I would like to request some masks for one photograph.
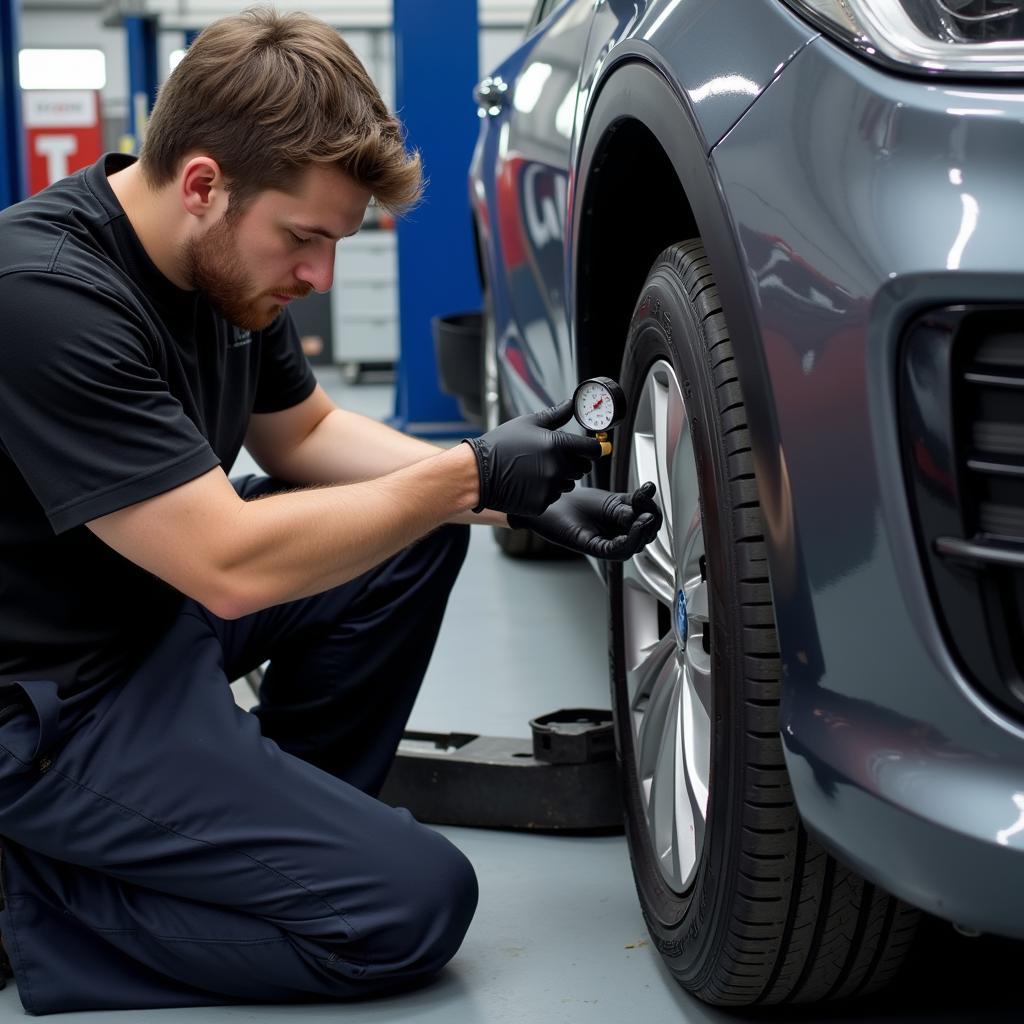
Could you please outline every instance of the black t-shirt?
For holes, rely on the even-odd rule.
[[[54,680],[62,702],[61,726],[70,725],[86,694],[124,676],[168,625],[183,601],[180,593],[107,547],[83,523],[177,487],[221,464],[228,470],[241,449],[250,414],[284,410],[308,397],[316,383],[286,312],[264,331],[242,331],[221,318],[199,292],[178,290],[150,261],[107,181],[107,175],[128,165],[133,158],[112,154],[0,214],[0,681]]]

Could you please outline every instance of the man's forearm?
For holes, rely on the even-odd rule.
[[[288,454],[287,461],[280,466],[264,466],[267,471],[296,484],[331,484],[352,483],[373,480],[437,455],[445,449],[406,435],[380,422],[347,410],[335,409],[324,418],[305,440]],[[453,516],[448,521],[462,524],[508,526],[505,514],[490,509],[477,514],[466,512]]]
[[[475,504],[478,499],[478,479],[475,458],[466,445],[458,447],[376,479],[359,483],[276,494],[242,504],[236,542],[231,546],[221,567],[222,579],[230,581],[230,597],[225,599],[228,617],[234,617],[324,591],[356,577]]]
[[[263,468],[273,475],[297,484],[337,484],[354,483],[378,478],[438,454],[444,449],[404,434],[371,418],[346,410],[334,409],[324,417],[305,439],[274,464],[263,464]]]

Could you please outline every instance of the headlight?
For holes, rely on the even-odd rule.
[[[869,56],[904,68],[910,67],[934,74],[1024,73],[1024,1],[1006,0],[785,0],[790,6],[829,33]]]

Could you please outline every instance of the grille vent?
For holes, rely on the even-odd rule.
[[[949,646],[965,670],[965,674],[1003,708],[1024,719],[1024,307],[959,307],[931,311],[910,325],[902,344],[900,412],[905,468],[921,554]]]

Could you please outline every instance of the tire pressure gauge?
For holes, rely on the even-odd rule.
[[[607,377],[595,377],[583,381],[577,388],[574,394],[573,405],[575,418],[586,431],[591,434],[601,443],[602,455],[610,455],[613,446],[607,439],[609,430],[625,417],[626,409],[625,394],[619,384]]]

